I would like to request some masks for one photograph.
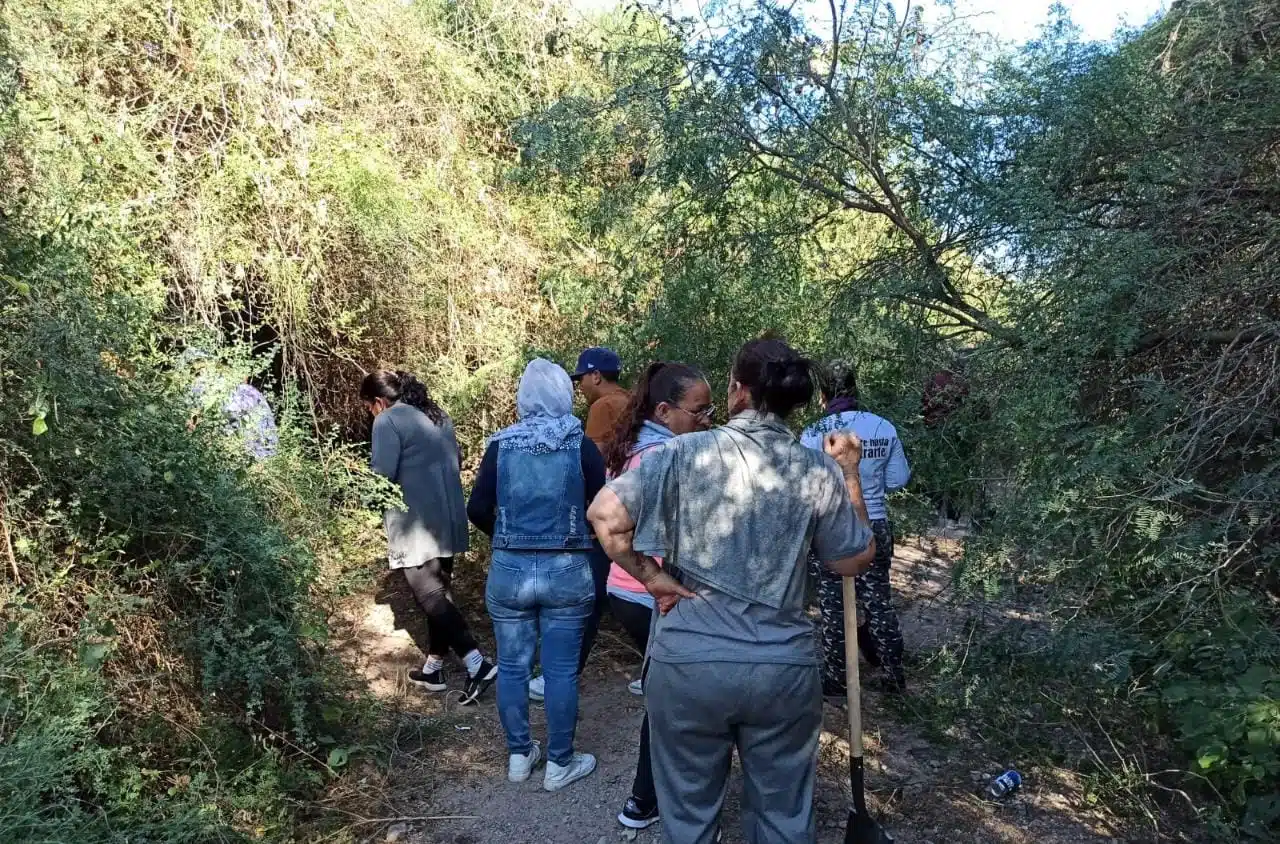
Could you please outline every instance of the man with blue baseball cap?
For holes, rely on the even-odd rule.
[[[585,435],[594,442],[602,454],[607,454],[619,423],[630,401],[630,393],[617,383],[622,369],[621,359],[613,350],[601,347],[593,347],[581,352],[572,378],[587,401],[589,408],[585,426]]]

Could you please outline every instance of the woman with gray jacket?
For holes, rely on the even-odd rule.
[[[468,527],[460,471],[460,452],[452,422],[417,378],[405,372],[375,371],[364,378],[359,395],[373,416],[371,470],[398,484],[403,494],[404,508],[388,508],[384,514],[390,567],[401,571],[427,619],[430,643],[425,665],[408,673],[410,682],[431,692],[445,691],[444,658],[450,648],[465,664],[468,676],[463,703],[474,703],[496,678],[498,669],[483,656],[450,592],[454,559],[468,549]]]
[[[666,844],[711,844],[715,841],[735,749],[743,769],[742,813],[747,840],[756,844],[813,844],[816,840],[814,805],[817,755],[822,725],[820,663],[805,602],[806,566],[809,550],[833,573],[847,578],[861,573],[872,560],[875,542],[868,523],[858,467],[862,444],[853,434],[831,435],[822,453],[803,447],[784,420],[813,398],[811,364],[780,340],[762,339],[743,345],[734,363],[727,396],[729,422],[720,428],[677,436],[650,450],[638,465],[613,480],[595,499],[587,515],[606,553],[653,596],[660,614],[649,641],[644,687],[657,801]]]

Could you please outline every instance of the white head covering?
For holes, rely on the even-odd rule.
[[[572,415],[573,393],[572,383],[566,371],[557,364],[537,357],[528,364],[520,380],[517,395],[518,422],[494,435],[490,442],[500,442],[500,447],[540,453],[560,450],[578,446],[583,435],[582,423]]]
[[[528,364],[519,382],[517,397],[518,418],[523,419],[534,416],[562,417],[572,413],[573,389],[571,380],[566,371],[557,364],[537,357]]]

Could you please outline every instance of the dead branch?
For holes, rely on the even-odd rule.
[[[21,587],[22,580],[13,547],[8,523],[7,504],[7,496],[4,488],[0,486],[0,536],[3,540],[6,553],[14,581]]]

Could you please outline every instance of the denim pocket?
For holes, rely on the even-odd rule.
[[[544,554],[539,566],[540,593],[543,597],[542,603],[549,607],[571,607],[590,602],[594,598],[595,588],[587,553]]]
[[[515,609],[527,607],[531,601],[532,574],[533,570],[531,555],[495,550],[490,564],[486,586],[486,601],[495,603],[501,606]]]

